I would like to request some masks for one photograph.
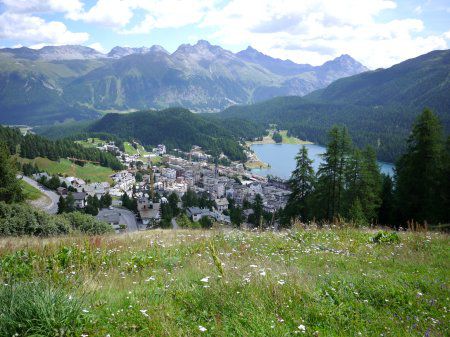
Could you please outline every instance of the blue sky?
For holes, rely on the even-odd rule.
[[[450,44],[450,0],[417,1],[361,0],[195,0],[0,0],[0,47],[26,46],[36,48],[46,45],[81,44],[106,52],[116,45],[127,46],[150,46],[158,43],[172,53],[182,43],[194,43],[201,38],[235,52],[244,49],[249,45],[271,56],[317,65],[342,54],[349,54],[370,68],[385,67],[435,49],[447,49]]]

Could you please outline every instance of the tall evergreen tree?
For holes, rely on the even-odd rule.
[[[312,165],[312,161],[308,156],[308,149],[303,145],[296,157],[296,167],[291,176],[289,183],[292,192],[289,198],[286,208],[286,216],[290,219],[297,217],[304,221],[306,217],[307,199],[313,190],[315,182],[315,174]]]
[[[354,205],[357,198],[367,222],[373,223],[377,216],[378,210],[381,203],[381,197],[382,179],[379,166],[376,160],[376,155],[374,149],[370,147],[366,147],[362,152],[357,149],[353,150],[353,155],[350,157],[346,171],[346,203],[345,208],[350,210]]]
[[[0,200],[9,203],[18,202],[23,200],[24,198],[20,184],[19,180],[16,178],[17,170],[17,166],[12,156],[11,158],[7,145],[0,141]]]
[[[337,216],[342,214],[342,206],[346,168],[348,165],[349,157],[352,147],[351,139],[346,128],[335,126],[329,131],[329,140],[326,152],[322,155],[323,161],[319,168],[318,174],[317,195],[318,209],[325,210],[317,214],[322,217],[330,220]]]
[[[396,165],[397,179],[397,197],[399,209],[403,221],[410,220],[433,223],[443,221],[442,214],[442,208],[445,207],[443,198],[440,192],[441,188],[440,184],[445,183],[445,179],[449,179],[444,174],[445,168],[444,141],[441,124],[436,115],[428,109],[425,109],[418,117],[413,126],[412,132],[408,139],[406,152],[399,160]]]
[[[395,205],[393,192],[393,183],[392,178],[388,175],[383,175],[382,177],[383,183],[382,181],[381,202],[378,212],[378,222],[383,225],[388,225],[392,226],[395,222],[394,215],[394,209]]]
[[[60,214],[66,212],[67,208],[66,201],[64,197],[62,196],[59,197],[58,205],[58,209],[57,213]]]

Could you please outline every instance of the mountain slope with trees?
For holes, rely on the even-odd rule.
[[[88,47],[74,46],[45,47],[39,50],[26,48],[0,49],[0,123],[37,125],[64,121],[70,119],[95,119],[100,112],[114,110],[128,111],[154,108],[158,109],[180,106],[196,111],[212,112],[221,110],[231,105],[255,102],[281,95],[304,95],[324,86],[341,77],[353,75],[367,69],[347,54],[318,66],[298,65],[293,62],[276,59],[258,52],[259,57],[251,59],[248,52],[234,53],[202,40],[193,45],[183,44],[172,55],[159,46],[148,48],[115,48],[108,54],[101,54]],[[279,71],[288,64],[289,71]]]
[[[170,149],[177,148],[189,152],[194,144],[200,146],[216,157],[222,152],[233,160],[245,160],[246,158],[241,147],[238,142],[240,138],[251,138],[259,136],[264,132],[264,128],[258,126],[251,122],[232,119],[219,123],[213,118],[209,119],[181,108],[172,108],[159,111],[143,111],[126,114],[108,114],[87,128],[87,132],[102,132],[112,134],[123,139],[136,139],[142,144],[148,146],[155,146],[161,143],[165,144]]]
[[[377,164],[374,150],[370,146],[361,150],[353,146],[351,140],[345,127],[333,127],[328,134],[327,148],[317,174],[314,174],[311,161],[308,157],[306,147],[301,148],[296,158],[297,165],[291,176],[290,183],[292,193],[285,209],[281,213],[281,222],[288,226],[292,220],[299,219],[303,222],[312,220],[339,221],[345,219],[359,226],[366,226],[370,224],[379,224],[397,227],[405,227],[409,224],[432,225],[447,224],[450,220],[450,190],[449,186],[450,166],[450,137],[444,138],[441,123],[435,114],[426,108],[416,119],[407,142],[407,149],[396,164],[395,177],[383,176]]]
[[[359,146],[372,145],[377,152],[379,158],[386,161],[394,161],[402,154],[406,147],[405,140],[416,117],[425,107],[435,110],[443,125],[445,134],[450,132],[450,56],[449,49],[442,51],[435,51],[401,63],[392,67],[364,73],[336,81],[326,88],[302,97],[279,97],[252,105],[230,107],[220,114],[222,118],[238,117],[268,126],[270,124],[277,124],[280,129],[286,129],[291,134],[300,138],[326,144],[328,130],[334,125],[346,125],[355,143]]]

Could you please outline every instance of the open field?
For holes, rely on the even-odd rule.
[[[83,166],[75,165],[70,161],[66,159],[60,159],[60,161],[52,161],[47,158],[38,157],[32,160],[20,158],[20,162],[30,162],[37,165],[39,169],[47,172],[50,174],[60,174],[70,176],[75,176],[82,179],[86,181],[97,182],[107,181],[111,183],[112,181],[110,177],[108,177],[114,173],[112,169],[89,163],[87,163]]]
[[[89,148],[93,148],[104,145],[105,143],[106,142],[98,138],[87,138],[89,139],[75,141],[75,143],[77,143],[85,147]]]
[[[26,200],[30,200],[31,201],[36,200],[44,196],[38,189],[32,186],[23,180],[20,180],[20,183]]]
[[[138,151],[131,145],[132,144],[128,142],[124,142],[124,146],[125,152],[126,153],[129,155],[134,155],[138,153]]]
[[[21,335],[32,317],[52,313],[56,321],[38,320],[41,333],[56,328],[70,328],[67,335],[115,336],[292,336],[297,334],[309,336],[448,336],[450,332],[448,321],[450,261],[449,239],[447,235],[434,233],[399,233],[400,242],[374,243],[370,240],[376,233],[372,231],[346,229],[298,230],[275,233],[269,232],[160,230],[90,238],[82,236],[43,239],[27,238],[0,238],[0,305],[15,297],[13,313],[0,317],[0,334],[12,336],[14,331]],[[21,331],[15,321],[24,321]],[[51,302],[49,310],[41,309]],[[37,281],[30,286],[29,280]]]
[[[251,170],[252,169],[259,169],[268,168],[269,166],[268,164],[263,162],[258,159],[259,160],[253,161],[247,161],[245,164],[246,168]]]
[[[313,144],[313,143],[308,141],[302,140],[298,138],[290,136],[287,135],[287,131],[285,130],[280,131],[280,133],[282,137],[282,143],[291,144],[298,144],[302,145]]]
[[[289,144],[299,144],[301,145],[312,144],[314,143],[308,141],[302,140],[298,138],[290,136],[287,135],[287,131],[286,130],[282,130],[281,129],[280,134],[282,137],[282,143]],[[265,135],[261,141],[255,141],[247,142],[245,145],[250,146],[254,144],[275,144],[275,141],[272,139],[273,131],[272,129],[267,137]]]

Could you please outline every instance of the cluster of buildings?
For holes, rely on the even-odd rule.
[[[161,217],[160,211],[162,203],[167,202],[166,196],[175,193],[181,198],[188,190],[194,191],[199,195],[205,196],[214,202],[215,207],[211,209],[194,207],[188,208],[186,213],[193,221],[197,221],[203,217],[207,216],[223,223],[229,223],[230,219],[227,212],[229,205],[228,198],[233,199],[236,205],[243,207],[246,201],[253,202],[258,193],[262,198],[264,210],[272,213],[285,206],[291,192],[283,181],[255,175],[245,169],[241,163],[233,163],[229,166],[224,166],[212,163],[211,156],[204,153],[200,147],[194,147],[190,153],[173,152],[181,155],[168,155],[164,145],[158,145],[151,154],[146,154],[146,157],[138,155],[129,155],[123,152],[113,143],[108,143],[98,148],[113,153],[128,168],[112,175],[112,185],[107,182],[87,183],[81,179],[74,177],[60,177],[61,182],[64,181],[67,187],[71,186],[77,191],[73,193],[77,207],[81,208],[85,207],[88,194],[100,198],[107,193],[113,197],[113,206],[121,206],[121,198],[125,193],[130,198],[134,198],[137,203],[137,212],[136,217],[139,224],[144,227],[152,227],[157,225]],[[116,212],[112,208],[99,216],[109,219],[117,227],[121,217],[120,209]],[[157,155],[163,158],[159,165],[153,165],[150,158]],[[67,195],[67,188],[61,187],[57,192],[61,195]],[[155,195],[162,196],[157,200],[152,200]],[[251,214],[251,210],[246,210],[244,214]],[[45,173],[36,175],[36,180]],[[139,173],[139,180],[135,179]]]

